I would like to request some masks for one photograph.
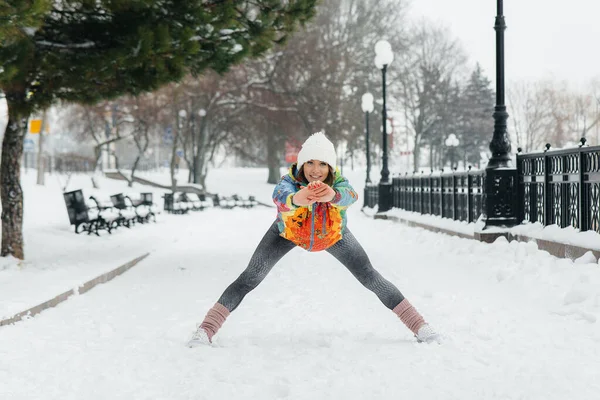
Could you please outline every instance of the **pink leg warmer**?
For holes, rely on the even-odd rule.
[[[219,303],[216,303],[208,312],[200,326],[201,328],[205,330],[210,341],[212,342],[212,338],[217,332],[221,327],[230,313],[228,309]]]
[[[424,318],[420,315],[418,311],[411,305],[407,299],[403,299],[393,310],[393,311],[408,328],[410,330],[415,334],[417,334],[418,330],[421,326],[425,324]]]

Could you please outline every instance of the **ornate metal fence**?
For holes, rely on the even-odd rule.
[[[563,228],[571,226],[582,231],[592,230],[600,233],[600,146],[550,151],[548,146],[544,153],[524,154],[517,154],[517,171],[519,178],[519,221],[539,222],[544,225],[550,225],[555,224]]]
[[[469,171],[467,172],[459,172],[427,175],[421,174],[398,176],[392,178],[392,207],[424,214],[430,214],[462,221],[473,222],[478,219],[482,211],[483,179],[483,171]],[[365,207],[371,207],[377,206],[378,196],[377,186],[370,186],[365,189]]]
[[[600,146],[590,147],[581,146],[577,148],[550,151],[548,144],[545,152],[524,154],[517,154],[517,175],[518,179],[517,200],[517,222],[539,222],[545,226],[555,224],[562,228],[571,226],[581,231],[594,231],[600,233]],[[472,222],[476,221],[482,213],[484,184],[484,171],[470,171],[427,175],[421,174],[397,176],[392,179],[392,207],[424,214],[429,214],[461,221]],[[377,186],[370,186],[365,191],[365,206],[374,207],[378,201]]]
[[[371,208],[375,207],[378,203],[378,188],[377,184],[373,185],[370,184],[365,186],[364,193],[364,207],[367,207]]]
[[[392,179],[393,193],[393,207],[425,214],[429,214],[469,222],[477,220],[482,210],[483,180],[483,171],[469,171],[438,174],[422,175],[415,174],[395,177]]]

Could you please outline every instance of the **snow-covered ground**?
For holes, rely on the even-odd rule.
[[[193,329],[227,286],[243,270],[256,245],[274,218],[275,210],[264,207],[228,210],[212,209],[181,216],[160,214],[157,224],[142,225],[98,237],[75,235],[69,227],[58,178],[49,176],[47,187],[36,187],[34,173],[24,174],[26,262],[0,258],[0,315],[5,317],[45,300],[149,251],[151,255],[124,275],[27,320],[0,328],[0,399],[379,399],[402,398],[437,399],[595,399],[600,391],[600,327],[600,271],[596,260],[578,264],[552,257],[529,243],[499,241],[489,244],[437,234],[388,221],[374,220],[360,212],[361,203],[350,208],[349,226],[382,274],[394,283],[445,337],[442,345],[418,344],[398,319],[326,252],[312,253],[294,249],[228,319],[212,347],[188,349],[184,345]],[[273,186],[266,184],[266,169],[228,169],[212,171],[208,182],[209,190],[225,194],[253,194],[267,203]],[[122,182],[100,180],[101,192],[129,191]],[[72,178],[69,189],[84,188],[86,195],[92,191],[89,177]],[[361,195],[364,176],[359,171],[346,173]],[[147,190],[137,184],[132,191]]]

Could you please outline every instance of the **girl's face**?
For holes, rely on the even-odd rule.
[[[316,160],[309,160],[303,165],[304,170],[304,174],[309,183],[315,181],[324,181],[328,177],[329,173],[329,167],[327,163],[322,161]]]

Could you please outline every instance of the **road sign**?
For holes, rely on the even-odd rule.
[[[27,152],[33,152],[35,148],[35,143],[33,139],[29,139],[27,138],[25,139],[24,140],[24,151]]]
[[[30,121],[29,128],[29,133],[34,134],[39,134],[41,130],[42,120],[40,119],[34,119]]]
[[[183,150],[177,150],[176,153],[178,157],[183,158],[184,154]]]

